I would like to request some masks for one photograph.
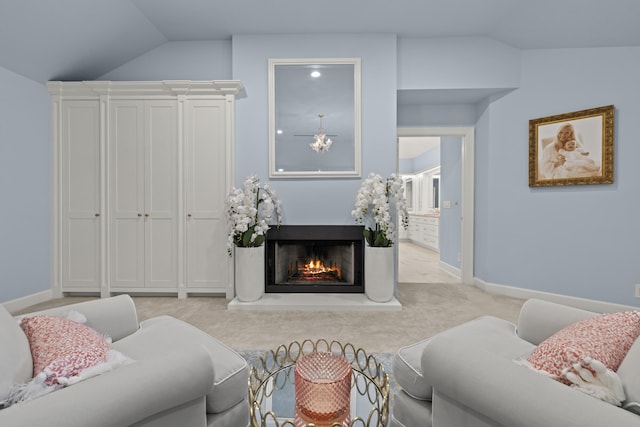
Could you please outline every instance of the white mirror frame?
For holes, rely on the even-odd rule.
[[[269,59],[268,82],[269,112],[269,178],[361,178],[361,63],[360,58],[297,58],[291,59],[279,58],[277,59]],[[315,65],[333,65],[340,64],[353,65],[354,73],[354,113],[354,142],[354,160],[353,168],[349,170],[326,171],[320,170],[278,170],[276,166],[276,90],[275,86],[276,76],[276,67],[281,66],[302,65],[306,66]]]

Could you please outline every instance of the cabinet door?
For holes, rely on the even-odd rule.
[[[116,100],[111,103],[110,127],[112,228],[111,233],[111,282],[112,288],[177,288],[177,232],[176,228],[177,198],[177,110],[175,101],[140,101]]]
[[[185,149],[186,199],[186,282],[188,291],[225,292],[229,261],[226,251],[226,225],[224,214],[226,163],[225,100],[190,100],[185,103]]]
[[[110,107],[109,131],[110,169],[110,196],[111,224],[110,237],[111,272],[110,283],[112,288],[131,288],[144,287],[144,228],[145,224],[144,199],[145,184],[144,179],[144,110],[142,102],[113,100]]]
[[[61,138],[60,142],[61,172],[60,189],[61,211],[61,247],[60,262],[62,291],[93,291],[100,290],[101,270],[100,266],[101,252],[100,225],[100,143],[99,104],[97,100],[75,101],[63,101],[61,108]]]
[[[178,156],[177,149],[177,106],[175,101],[148,101],[144,103],[145,113],[145,134],[144,139],[145,157],[144,221],[145,227],[145,286],[153,288],[177,288],[177,173],[176,169]]]

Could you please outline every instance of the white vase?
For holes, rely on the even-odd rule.
[[[365,294],[371,300],[377,302],[388,302],[393,298],[394,286],[394,256],[393,247],[371,247],[365,244]]]
[[[265,254],[264,245],[257,247],[235,247],[235,287],[236,295],[239,301],[246,302],[257,301],[263,296],[265,287]]]

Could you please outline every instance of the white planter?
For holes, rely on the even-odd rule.
[[[393,298],[394,284],[394,254],[393,247],[372,247],[365,245],[365,294],[371,300],[377,302],[388,302]]]
[[[249,302],[258,300],[263,296],[265,287],[265,254],[264,245],[257,247],[235,247],[235,289],[238,300],[245,302]]]

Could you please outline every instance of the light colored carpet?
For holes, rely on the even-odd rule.
[[[440,257],[439,253],[412,243],[403,241],[399,243],[398,252],[398,282],[403,283],[460,283],[459,279],[440,269]]]
[[[399,283],[398,288],[398,299],[404,308],[400,311],[389,312],[281,311],[227,311],[227,300],[222,297],[190,297],[186,299],[178,299],[174,296],[133,296],[140,320],[163,314],[170,315],[183,320],[205,331],[236,350],[271,349],[294,340],[301,341],[307,338],[337,340],[344,343],[348,342],[369,352],[395,352],[401,347],[425,339],[451,327],[484,315],[492,315],[515,322],[524,300],[488,294],[472,286],[455,283]],[[92,297],[68,297],[53,300],[30,307],[13,314],[19,314],[86,300]]]

